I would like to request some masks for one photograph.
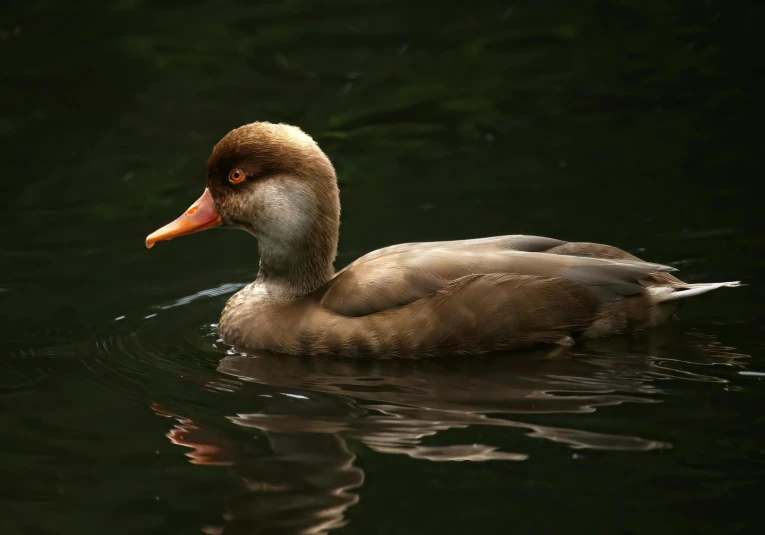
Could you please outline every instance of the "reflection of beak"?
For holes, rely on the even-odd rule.
[[[215,208],[212,197],[207,187],[202,196],[177,219],[152,233],[146,239],[146,247],[151,248],[157,241],[166,240],[217,226],[221,224],[221,217]]]

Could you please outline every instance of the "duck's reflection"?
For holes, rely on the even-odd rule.
[[[358,494],[349,491],[362,485],[365,476],[362,470],[354,466],[355,457],[341,436],[329,433],[293,432],[268,432],[251,444],[234,443],[186,418],[171,414],[161,407],[153,406],[158,415],[175,417],[177,423],[167,435],[171,442],[190,448],[186,454],[192,463],[203,465],[233,465],[241,484],[237,493],[227,499],[226,510],[223,514],[220,525],[206,525],[201,530],[208,535],[247,533],[280,534],[313,534],[326,533],[345,524],[344,511],[350,506],[358,502]]]
[[[353,489],[361,486],[364,478],[349,447],[360,443],[374,451],[436,461],[526,460],[529,456],[530,438],[541,438],[574,447],[607,450],[649,450],[671,446],[659,438],[545,425],[533,421],[534,414],[591,413],[602,407],[629,403],[656,404],[662,401],[661,381],[673,379],[726,383],[717,366],[736,366],[744,356],[701,337],[692,342],[657,334],[640,340],[612,340],[566,353],[537,352],[506,356],[418,361],[326,359],[273,356],[228,356],[220,362],[218,370],[238,379],[242,404],[258,407],[226,416],[235,425],[258,430],[254,444],[228,443],[201,425],[181,416],[168,436],[175,443],[192,448],[187,454],[194,464],[232,464],[243,482],[242,493],[231,501],[222,526],[206,526],[206,533],[325,533],[344,524],[344,510],[359,500]],[[438,436],[440,432],[472,426],[518,429],[501,435],[497,444],[455,443]],[[226,381],[227,392],[237,382]]]

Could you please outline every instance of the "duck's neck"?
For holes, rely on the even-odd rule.
[[[336,254],[339,235],[339,214],[333,217],[329,214],[324,214],[311,222],[308,230],[296,238],[285,240],[283,236],[279,239],[259,238],[260,261],[258,274],[255,283],[263,288],[270,297],[276,299],[297,299],[310,294],[327,282],[334,274],[333,264]]]

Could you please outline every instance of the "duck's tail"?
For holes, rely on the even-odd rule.
[[[723,287],[730,287],[728,288],[743,286],[739,280],[732,282],[710,283],[685,284],[678,286],[662,286],[650,287],[647,289],[652,298],[655,303],[659,303],[687,298],[702,294]]]

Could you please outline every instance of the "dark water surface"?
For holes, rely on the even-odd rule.
[[[763,111],[762,10],[753,2],[566,1],[441,3],[290,0],[279,3],[122,0],[76,3],[31,0],[5,5],[0,13],[0,180],[0,534],[204,534],[639,533],[744,533],[761,526],[765,468],[765,362],[763,358]],[[237,355],[216,339],[215,324],[227,296],[256,275],[257,243],[243,233],[211,231],[144,250],[144,235],[180,214],[201,193],[209,148],[229,129],[254,119],[298,123],[316,138],[335,162],[342,183],[343,221],[338,268],[371,249],[400,242],[523,233],[616,244],[647,259],[677,266],[687,282],[743,280],[751,286],[696,298],[681,310],[679,322],[641,337],[609,340],[556,355],[546,350],[501,356],[404,362],[303,358],[254,358]]]

